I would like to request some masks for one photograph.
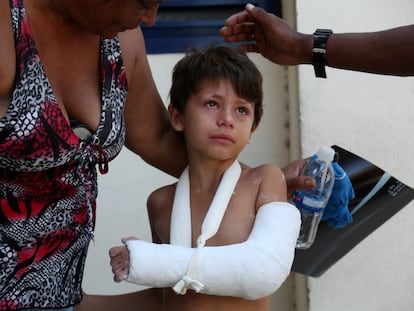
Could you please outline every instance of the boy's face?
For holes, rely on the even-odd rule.
[[[250,140],[254,116],[254,107],[253,103],[247,101],[236,94],[230,81],[224,80],[215,81],[209,80],[203,80],[200,85],[199,92],[191,96],[187,102],[185,110],[182,115],[175,110],[170,110],[173,127],[178,131],[182,131],[185,137],[188,153],[195,152],[202,156],[223,160],[236,158]]]

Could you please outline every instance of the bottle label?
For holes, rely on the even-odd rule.
[[[322,212],[325,206],[325,202],[323,199],[315,197],[310,197],[305,195],[301,192],[297,190],[294,194],[293,199],[294,204],[299,208],[314,212]]]

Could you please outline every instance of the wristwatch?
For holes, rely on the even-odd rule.
[[[314,43],[312,51],[312,64],[314,68],[315,76],[321,78],[326,78],[326,73],[325,69],[326,63],[326,47],[329,37],[333,32],[329,29],[318,29],[313,33],[314,39]]]

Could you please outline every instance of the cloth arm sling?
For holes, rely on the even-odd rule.
[[[300,227],[300,215],[296,207],[284,202],[273,202],[260,207],[251,233],[245,242],[226,246],[206,246],[198,254],[198,266],[192,278],[204,285],[199,291],[204,294],[241,297],[252,300],[267,296],[276,291],[289,275],[294,256],[294,251]],[[179,282],[186,273],[190,261],[196,249],[177,245],[148,243],[140,240],[127,241],[127,246],[130,252],[130,268],[127,281],[153,287],[172,287]]]

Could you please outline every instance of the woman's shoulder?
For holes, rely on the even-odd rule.
[[[127,68],[132,68],[138,62],[141,57],[146,57],[145,43],[141,28],[137,26],[137,28],[130,30],[125,31],[118,34],[121,49],[125,64]]]

